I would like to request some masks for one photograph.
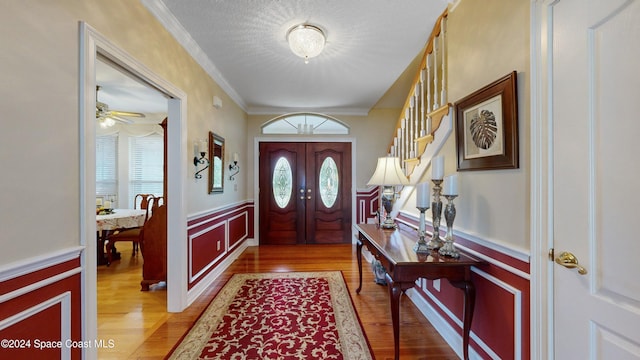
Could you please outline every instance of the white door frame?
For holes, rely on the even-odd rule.
[[[552,109],[550,101],[552,80],[552,43],[549,38],[548,28],[551,24],[549,7],[552,0],[531,0],[530,57],[531,84],[530,89],[531,113],[530,130],[531,149],[530,154],[531,187],[530,198],[530,245],[531,249],[530,270],[530,337],[531,359],[554,359],[554,350],[553,305],[554,301],[553,282],[553,261],[549,261],[548,252],[553,246],[553,189],[551,185],[553,180],[553,164],[552,160],[553,128],[550,114]]]
[[[187,305],[186,223],[185,184],[187,177],[187,161],[186,141],[187,94],[153,72],[126,52],[116,46],[86,23],[80,22],[79,26],[80,42],[79,103],[80,203],[80,244],[85,247],[82,257],[82,335],[85,340],[97,339],[97,250],[95,214],[95,152],[96,130],[95,112],[96,62],[98,54],[105,56],[161,92],[170,97],[168,101],[167,148],[167,192],[171,198],[168,202],[167,250],[167,310],[171,312],[181,312]],[[85,349],[84,358],[93,359],[97,357],[97,350],[93,348]]]

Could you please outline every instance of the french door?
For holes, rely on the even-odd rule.
[[[351,243],[351,210],[352,196],[350,191],[352,179],[351,168],[351,143],[347,142],[322,143],[318,142],[311,143],[261,142],[259,148],[259,220],[260,244],[310,244]]]

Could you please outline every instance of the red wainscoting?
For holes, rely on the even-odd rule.
[[[530,270],[529,256],[519,251],[503,248],[488,241],[455,235],[455,242],[460,248],[485,261],[486,265],[472,269],[472,275],[476,290],[476,302],[471,331],[471,352],[483,359],[521,359],[526,360],[530,358]],[[423,312],[429,313],[430,321],[444,325],[439,330],[450,344],[459,342],[461,337],[463,297],[461,291],[453,287],[445,280],[437,280],[433,281],[421,279],[415,288],[418,299],[413,300]],[[401,212],[396,220],[401,231],[417,238],[418,219]],[[427,225],[427,231],[432,232],[432,228]],[[455,345],[455,351],[462,347]],[[458,336],[450,336],[451,332]]]
[[[0,272],[0,338],[4,342],[0,348],[0,359],[58,359],[63,358],[80,359],[82,355],[82,347],[95,346],[93,339],[90,344],[81,341],[81,269],[79,251],[72,251],[67,254],[53,258],[35,260]]]
[[[247,239],[254,239],[254,205],[252,201],[227,207],[196,216],[188,221],[188,254],[189,258],[188,267],[188,289],[192,288],[196,285],[208,274],[212,271],[224,260],[241,244]]]
[[[370,219],[375,219],[377,210],[380,208],[379,198],[380,196],[379,191],[380,187],[376,186],[369,189],[363,190],[357,190],[356,197],[356,202],[357,206],[356,215],[357,223],[368,223]]]

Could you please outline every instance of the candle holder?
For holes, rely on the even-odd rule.
[[[448,202],[445,208],[444,214],[447,227],[447,232],[445,238],[445,242],[443,246],[439,249],[438,254],[455,258],[461,257],[459,253],[454,245],[453,232],[453,225],[456,214],[456,210],[453,201],[458,195],[444,195]]]
[[[425,254],[430,253],[431,250],[429,249],[425,240],[425,233],[426,235],[425,227],[426,229],[425,220],[425,212],[429,207],[416,207],[420,211],[419,234],[419,238],[413,249],[417,254]]]
[[[433,232],[431,240],[427,244],[428,249],[438,249],[442,247],[444,243],[440,238],[439,229],[440,222],[441,218],[442,208],[442,202],[440,198],[442,179],[431,179],[434,184],[433,193],[433,200],[431,208],[432,210]]]

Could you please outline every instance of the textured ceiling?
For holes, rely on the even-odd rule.
[[[309,111],[336,114],[366,114],[394,84],[402,90],[396,97],[388,97],[383,107],[399,107],[403,105],[414,73],[401,75],[410,66],[417,67],[416,63],[437,18],[447,6],[449,0],[331,0],[321,1],[298,0],[141,0],[147,7],[226,92],[249,114],[277,114],[301,111]],[[167,108],[166,97],[109,64],[99,62],[97,66],[97,83],[102,86],[98,99],[116,110],[150,113],[165,113]],[[309,23],[320,26],[327,36],[327,44],[324,51],[307,64],[291,52],[286,41],[287,30],[298,23]]]
[[[251,114],[311,111],[339,114],[366,114],[389,89],[422,50],[431,32],[434,22],[447,6],[449,0],[328,0],[322,1],[300,0],[141,0],[145,5],[230,96],[246,111]],[[286,41],[287,29],[301,23],[308,23],[322,27],[328,40],[325,50],[307,64],[291,52]]]

